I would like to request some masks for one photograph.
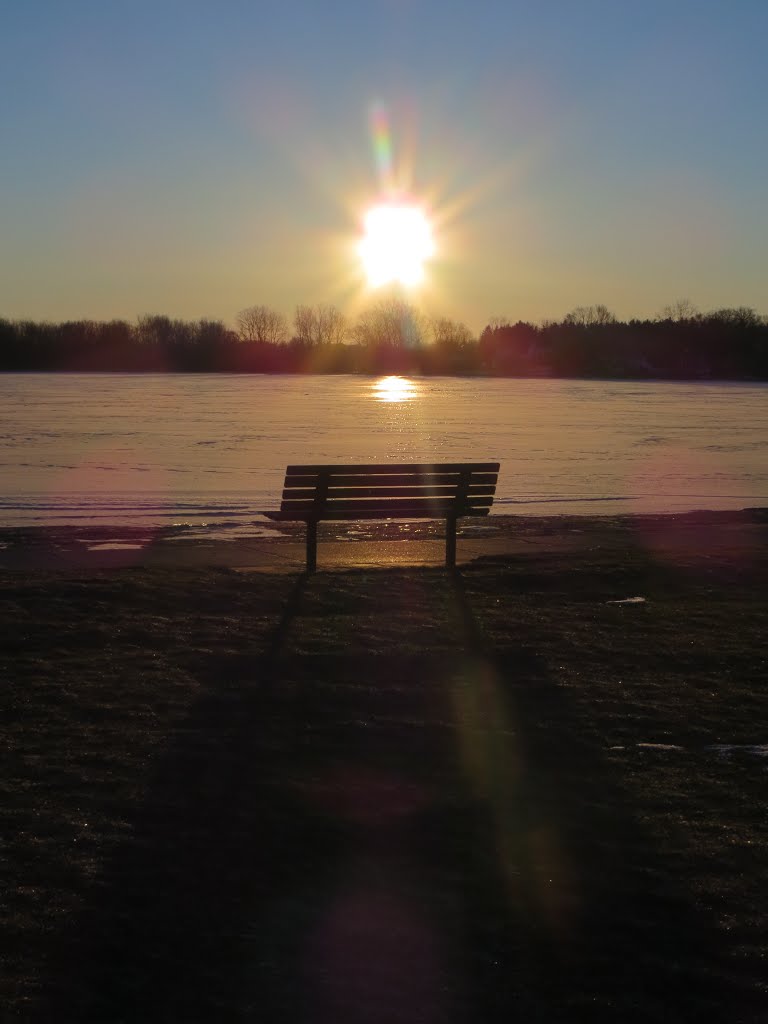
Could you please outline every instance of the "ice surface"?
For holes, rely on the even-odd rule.
[[[501,461],[495,511],[510,514],[653,512],[740,508],[768,504],[768,386],[760,384],[422,378],[409,380],[409,401],[377,402],[377,379],[353,376],[310,377],[210,374],[5,374],[0,377],[2,496],[0,500],[0,526],[121,524],[164,526],[176,523],[250,523],[262,510],[278,508],[285,468],[290,463]]]

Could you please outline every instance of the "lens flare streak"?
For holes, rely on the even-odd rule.
[[[372,139],[375,159],[381,187],[384,192],[391,192],[394,188],[392,149],[391,135],[388,114],[386,108],[380,104],[376,104],[372,109],[370,118]]]

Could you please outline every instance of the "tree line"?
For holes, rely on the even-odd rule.
[[[297,306],[292,322],[266,305],[254,305],[237,313],[234,329],[218,319],[182,320],[160,315],[141,316],[134,324],[124,320],[47,322],[0,319],[0,371],[51,371],[418,374],[518,377],[568,377],[768,380],[768,318],[745,306],[700,313],[686,300],[680,300],[650,319],[618,320],[604,305],[578,306],[561,320],[535,324],[495,317],[476,338],[463,323],[443,317],[427,317],[397,296],[370,305],[352,322],[333,305]]]

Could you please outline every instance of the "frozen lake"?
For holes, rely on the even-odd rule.
[[[285,466],[290,463],[501,461],[496,513],[599,513],[734,509],[768,504],[768,386],[763,384],[425,378],[397,378],[198,375],[8,374],[0,376],[0,526],[55,525],[227,525],[236,531],[266,526],[258,511],[278,506]]]

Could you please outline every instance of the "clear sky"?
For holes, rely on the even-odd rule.
[[[126,317],[154,312],[232,321],[239,308],[262,302],[290,315],[296,303],[332,302],[353,313],[367,295],[355,249],[365,208],[378,197],[389,156],[398,185],[424,204],[433,218],[437,251],[415,303],[481,328],[490,316],[559,320],[572,306],[604,303],[621,317],[650,315],[683,296],[703,309],[746,304],[768,313],[768,2],[764,0],[332,0],[0,0],[0,316],[45,319]]]

